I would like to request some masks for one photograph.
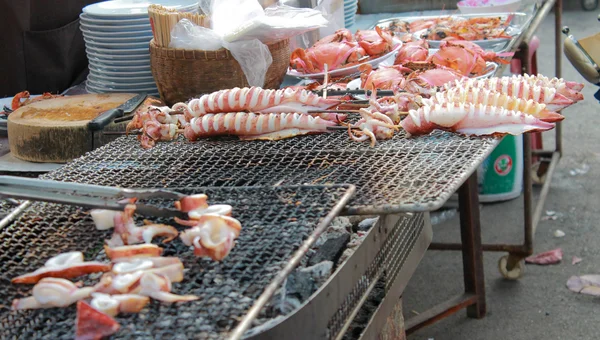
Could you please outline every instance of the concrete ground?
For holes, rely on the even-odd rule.
[[[557,212],[557,220],[541,220],[535,238],[535,253],[561,247],[565,253],[561,264],[549,266],[526,265],[525,275],[518,281],[504,281],[497,268],[498,259],[505,253],[485,253],[484,262],[488,316],[480,320],[469,319],[463,311],[410,335],[409,340],[426,339],[444,340],[449,339],[510,339],[514,340],[551,339],[600,339],[600,323],[595,315],[600,309],[599,299],[569,291],[565,283],[571,275],[600,274],[600,229],[598,225],[600,218],[600,153],[598,146],[598,127],[600,123],[600,104],[592,96],[598,88],[586,82],[563,56],[563,78],[583,82],[586,99],[564,111],[563,137],[564,155],[555,174],[544,210]],[[461,256],[459,252],[443,251],[428,251],[404,293],[404,313],[407,318],[463,291]],[[509,202],[484,205],[481,214],[483,241],[487,243],[523,243],[523,206],[521,198]],[[577,1],[564,1],[563,25],[568,25],[575,36],[580,38],[600,32],[600,23],[596,19],[600,11],[584,12]],[[539,72],[548,76],[554,76],[554,13],[544,21],[537,33],[542,42],[538,54]],[[450,220],[434,226],[434,242],[460,242],[458,216]],[[545,147],[552,146],[553,136],[544,136]],[[562,238],[556,238],[553,234],[558,228],[567,234]],[[584,260],[575,266],[571,264],[572,255]]]

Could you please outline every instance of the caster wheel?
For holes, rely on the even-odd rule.
[[[498,263],[498,267],[500,272],[505,279],[512,280],[516,280],[522,277],[524,270],[524,260],[518,260],[515,265],[511,270],[508,270],[508,265],[509,259],[512,255],[505,255],[500,258]]]
[[[581,0],[581,4],[583,9],[587,11],[592,11],[597,9],[598,5],[598,0]]]

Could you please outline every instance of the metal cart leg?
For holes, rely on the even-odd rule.
[[[476,302],[467,308],[467,316],[474,318],[482,318],[486,315],[485,285],[483,267],[483,254],[481,242],[481,232],[478,195],[477,180],[477,176],[475,172],[469,178],[459,189],[459,199],[462,249],[465,293],[470,294],[474,294],[476,298]]]

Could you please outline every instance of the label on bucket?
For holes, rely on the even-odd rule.
[[[517,137],[509,135],[504,138],[487,159],[483,162],[481,167],[478,172],[479,195],[500,195],[507,194],[511,196],[520,194],[522,182],[522,167],[518,166],[522,161],[522,136]]]

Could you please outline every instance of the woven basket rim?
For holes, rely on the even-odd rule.
[[[160,57],[164,57],[174,59],[184,59],[207,60],[217,59],[217,60],[234,58],[228,49],[224,48],[212,51],[202,50],[190,50],[175,48],[162,47],[158,46],[153,38],[150,42],[150,53]],[[289,39],[284,39],[267,45],[270,50],[276,50],[289,47]]]

